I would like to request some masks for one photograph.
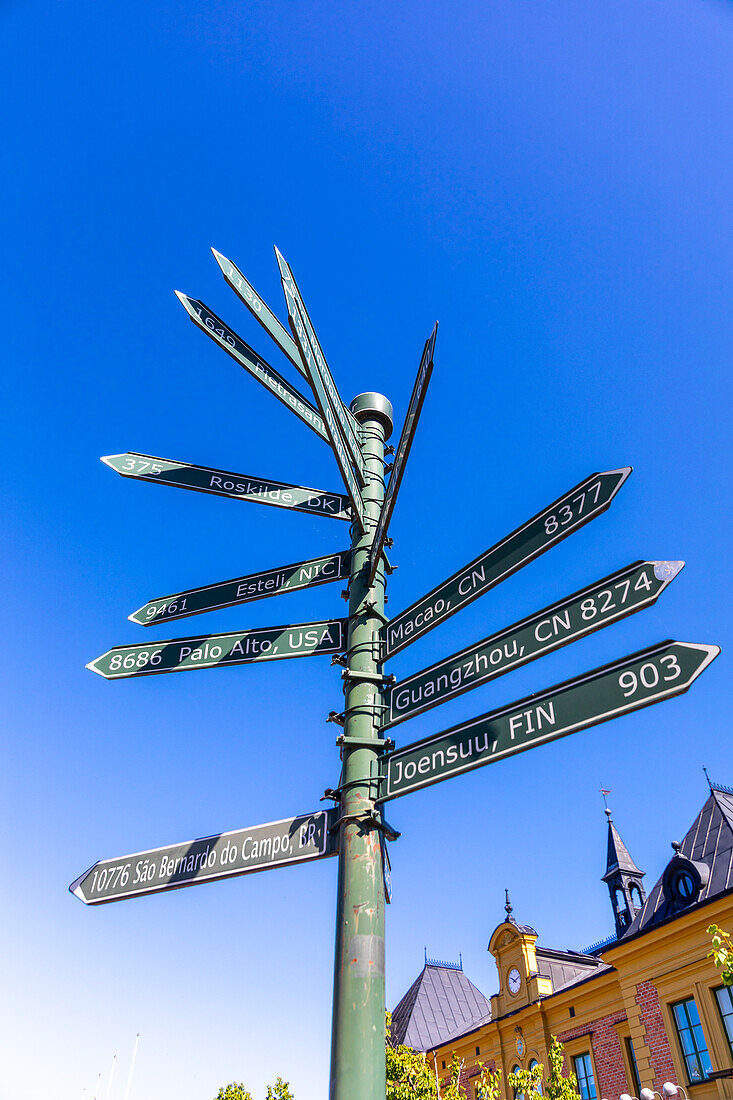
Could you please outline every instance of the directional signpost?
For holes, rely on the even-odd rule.
[[[171,460],[134,452],[105,456],[100,460],[125,477],[242,500],[260,503],[343,520],[351,520],[349,499],[341,494],[258,478],[251,475],[230,472],[204,466]]]
[[[70,891],[86,904],[95,905],[198,884],[335,855],[337,850],[331,830],[336,820],[335,810],[327,810],[177,844],[101,861],[95,864],[70,886]]]
[[[397,724],[459,695],[653,604],[684,566],[684,562],[638,562],[481,641],[406,678],[388,689],[389,712],[383,728]]]
[[[386,657],[392,656],[522,567],[606,510],[632,471],[630,466],[617,470],[593,474],[545,509],[390,621],[383,632]]]
[[[380,797],[381,801],[389,800],[555,739],[686,692],[693,682],[721,651],[716,646],[669,641],[593,671],[452,728],[438,735],[388,754],[383,762],[385,780]]]
[[[384,736],[389,728],[655,603],[682,568],[682,561],[638,561],[397,682],[385,673],[385,661],[606,510],[631,472],[630,467],[593,474],[391,620],[385,615],[387,533],[432,370],[437,325],[426,343],[385,493],[385,442],[394,428],[391,403],[379,393],[364,393],[344,407],[288,263],[276,252],[294,340],[235,265],[214,250],[225,279],[312,388],[315,407],[199,300],[178,294],[192,321],[331,446],[347,493],[328,492],[133,452],[107,456],[102,460],[122,476],[351,522],[351,548],[150,600],[129,617],[146,627],[346,578],[349,617],[115,646],[86,666],[108,680],[327,654],[343,669],[344,710],[328,717],[343,728],[337,739],[341,767],[338,787],[324,790],[335,806],[318,812],[96,863],[70,887],[85,904],[96,905],[338,854],[338,874],[330,1100],[384,1100],[384,908],[392,893],[387,843],[400,836],[383,818],[383,804],[432,784],[687,691],[720,650],[716,646],[666,641],[400,749]],[[434,501],[426,493],[425,516],[434,513]],[[272,731],[284,759],[287,745]]]
[[[154,598],[128,617],[131,621],[148,626],[209,611],[237,605],[342,579],[348,576],[349,550],[339,553],[281,567],[219,583],[188,590],[172,595]]]
[[[128,646],[117,646],[88,663],[86,667],[107,679],[113,679],[252,663],[262,661],[338,653],[344,648],[346,620],[336,619],[327,621],[174,639]]]

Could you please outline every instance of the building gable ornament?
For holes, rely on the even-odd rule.
[[[512,942],[516,938],[514,934],[510,931],[506,931],[499,940],[497,946],[498,948],[502,948],[506,946]]]

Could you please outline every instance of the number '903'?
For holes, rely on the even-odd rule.
[[[649,661],[640,666],[638,673],[632,670],[626,670],[619,677],[619,685],[625,698],[633,696],[640,688],[653,689],[661,684],[673,682],[681,676],[682,672],[676,656],[672,654],[666,654],[654,661]]]

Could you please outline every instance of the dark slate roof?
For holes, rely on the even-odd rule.
[[[606,881],[619,870],[641,876],[645,874],[636,865],[615,826],[607,809],[608,821],[607,863],[603,880]]]
[[[565,951],[537,946],[536,954],[539,976],[551,979],[553,992],[582,980],[596,973],[602,965],[599,959],[593,956],[577,952]]]
[[[428,963],[392,1013],[392,1042],[408,1045],[416,1050],[426,1051],[490,1019],[490,1002],[468,979],[461,969]]]
[[[680,849],[680,855],[692,861],[706,866],[709,873],[708,881],[704,884],[694,904],[699,905],[733,889],[733,791],[727,788],[713,787],[709,796],[683,840]],[[685,911],[679,904],[675,905],[672,898],[664,894],[664,872],[649,894],[643,906],[621,939],[626,939]],[[672,860],[680,858],[676,854]]]

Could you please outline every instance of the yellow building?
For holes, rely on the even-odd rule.
[[[425,1051],[441,1082],[446,1081],[454,1051],[463,1062],[462,1082],[468,1100],[474,1100],[480,1064],[502,1069],[506,1099],[511,1100],[505,1077],[514,1070],[547,1063],[547,1050],[553,1034],[564,1042],[567,1067],[577,1074],[582,1100],[615,1100],[626,1092],[637,1098],[644,1086],[659,1091],[667,1080],[682,1086],[693,1100],[733,1100],[733,999],[707,955],[711,945],[706,929],[713,922],[733,928],[733,789],[711,784],[710,794],[681,844],[673,844],[673,856],[647,897],[643,883],[644,873],[635,865],[609,814],[606,882],[617,928],[613,938],[584,951],[572,952],[539,946],[535,928],[516,922],[507,896],[506,917],[493,932],[488,947],[498,970],[498,991],[488,1001],[463,973],[462,965],[427,961],[423,971],[393,1013],[393,1039]]]

